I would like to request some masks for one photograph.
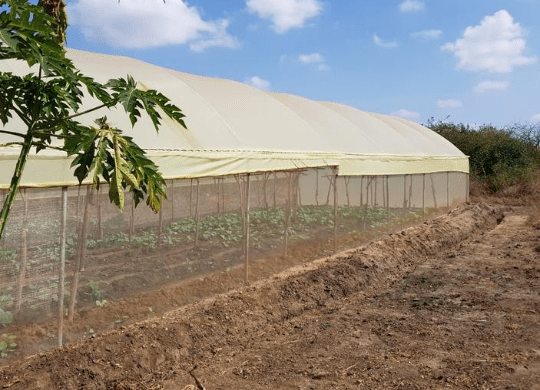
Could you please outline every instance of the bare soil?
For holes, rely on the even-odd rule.
[[[163,311],[160,316],[142,320],[141,311],[133,312],[119,301],[102,308],[114,320],[108,330],[45,352],[16,360],[0,369],[0,388],[27,389],[281,389],[540,389],[540,224],[529,216],[536,213],[533,207],[478,204],[461,205],[445,215],[337,255],[303,264],[238,289],[186,305],[189,296],[203,296],[239,282],[227,271],[138,296],[140,307]],[[94,311],[87,311],[86,326],[92,325]],[[36,326],[36,334],[51,331],[46,325]],[[176,303],[179,309],[165,312],[165,308]]]

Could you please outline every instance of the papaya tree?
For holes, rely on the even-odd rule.
[[[142,90],[137,88],[137,83],[130,75],[101,83],[81,73],[67,56],[63,44],[67,23],[63,0],[42,0],[36,6],[27,0],[0,0],[0,61],[23,61],[28,67],[28,73],[22,76],[7,72],[0,72],[0,120],[4,126],[0,128],[0,133],[13,137],[14,141],[0,146],[19,145],[20,152],[0,215],[0,239],[3,233],[24,172],[25,164],[29,154],[52,148],[60,150],[73,158],[74,174],[80,184],[87,178],[91,178],[96,190],[103,181],[109,183],[109,197],[121,210],[124,206],[124,194],[126,190],[133,193],[136,206],[142,199],[155,212],[159,211],[162,199],[166,196],[164,180],[157,167],[131,137],[125,135],[122,130],[109,125],[106,117],[96,118],[93,127],[80,123],[79,119],[103,108],[122,107],[133,126],[143,114],[148,115],[158,132],[162,113],[185,127],[183,112],[162,94],[154,90]],[[93,107],[82,107],[82,99],[87,94],[99,102]],[[9,127],[17,116],[24,125],[25,131]]]

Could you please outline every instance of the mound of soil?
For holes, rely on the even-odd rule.
[[[445,215],[356,249],[290,269],[270,279],[166,313],[162,316],[116,329],[26,358],[0,369],[0,388],[19,389],[277,389],[422,389],[426,388],[501,389],[540,389],[540,278],[539,231],[527,221],[527,209],[512,210],[480,204],[461,206]]]

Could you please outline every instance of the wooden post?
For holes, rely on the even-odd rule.
[[[278,173],[274,172],[273,193],[273,203],[274,209],[275,209],[277,205],[276,196],[276,192],[277,178],[277,174]]]
[[[407,208],[407,204],[406,193],[407,193],[406,182],[407,175],[405,174],[403,175],[404,181],[403,180],[404,185],[403,202],[403,207],[404,209]]]
[[[265,209],[267,213],[267,217],[268,219],[269,203],[268,205],[267,192],[267,185],[270,175],[270,173],[266,172],[264,173],[263,192],[264,199],[263,200]]]
[[[222,192],[221,190],[222,196],[222,212],[225,216],[226,212],[225,199],[225,190],[224,177],[221,177],[221,184]]]
[[[174,205],[175,201],[174,186],[174,179],[172,179],[171,182],[171,224],[175,222],[175,209]]]
[[[316,190],[315,195],[316,205],[319,206],[319,202],[318,198],[319,194],[319,170],[317,167],[316,172]]]
[[[250,220],[249,216],[250,206],[250,175],[251,174],[247,173],[246,181],[245,210],[245,242],[245,280],[247,284],[249,277],[249,249],[250,227]]]
[[[189,216],[192,217],[192,207],[193,189],[193,179],[190,179],[190,195],[189,200],[190,208],[189,206],[190,212]]]
[[[28,248],[27,243],[28,221],[28,203],[25,189],[21,189],[20,194],[23,200],[23,219],[21,228],[20,245],[20,251],[21,257],[19,267],[19,272],[17,286],[17,294],[15,300],[15,313],[20,315],[22,303],[22,296],[23,290],[25,283],[26,269],[27,265],[27,250]]]
[[[350,202],[349,189],[350,176],[348,177],[344,177],[345,189],[346,190],[347,206],[350,206]]]
[[[468,173],[466,175],[466,201],[469,202],[470,182],[470,177]]]
[[[77,245],[77,252],[76,259],[72,281],[72,287],[70,304],[68,318],[68,320],[71,324],[73,321],[74,313],[76,304],[78,288],[80,273],[83,269],[82,259],[85,254],[86,241],[86,237],[88,224],[88,211],[89,195],[91,190],[91,186],[87,186],[87,190],[85,198],[85,209],[83,217],[83,224],[81,230],[79,234]]]
[[[425,174],[426,173],[422,174],[423,180],[423,185],[422,202],[422,214],[424,221],[425,219]]]
[[[363,228],[364,231],[366,231],[367,215],[369,202],[369,198],[371,187],[372,182],[373,178],[371,177],[368,178],[366,185],[366,200],[364,208]]]
[[[338,199],[337,178],[337,168],[333,168],[333,172],[334,194],[334,253],[338,252],[337,251],[337,244],[338,222]]]
[[[131,214],[130,223],[129,238],[129,242],[131,245],[134,234],[135,218],[134,211],[135,213],[135,196],[133,193],[131,204]]]
[[[378,176],[375,176],[375,180],[374,195],[374,206],[376,209],[378,205],[377,200],[378,182]]]
[[[163,222],[163,209],[164,205],[163,203],[163,199],[161,199],[162,203],[159,212],[158,231],[157,242],[157,246],[160,247],[162,243]]]
[[[325,206],[329,206],[330,196],[333,186],[332,181],[333,180],[332,177],[330,177],[326,176],[329,182],[329,184]]]
[[[200,203],[200,181],[198,177],[196,180],[196,195],[195,216],[196,223],[195,242],[195,247],[197,247],[199,242],[200,224],[200,209],[199,211]]]
[[[217,210],[217,215],[220,215],[220,193],[219,178],[214,178],[214,184],[215,188],[217,185],[217,204],[216,202],[217,207],[216,212]]]
[[[446,198],[447,208],[451,207],[450,206],[449,199],[449,171],[447,171],[446,174],[446,193]]]
[[[289,228],[291,213],[291,207],[292,201],[291,197],[292,173],[288,172],[290,173],[287,173],[288,177],[287,201],[285,211],[285,218],[284,223],[285,227],[284,234],[284,257],[286,257],[288,253],[288,238]]]
[[[62,346],[63,340],[63,330],[64,308],[65,277],[66,246],[67,209],[67,187],[63,186],[62,189],[62,205],[61,228],[60,253],[59,275],[58,290],[58,301],[59,305],[58,320],[58,346]]]
[[[433,199],[434,204],[434,208],[437,209],[438,207],[436,198],[436,194],[433,177],[433,173],[431,173],[429,174],[431,183]]]
[[[82,185],[80,183],[78,186],[77,196],[76,207],[76,230],[77,236],[80,234],[81,224],[79,217],[80,206],[81,194],[81,189]]]
[[[360,205],[358,206],[362,207],[363,205],[363,180],[364,178],[362,174],[360,177]]]
[[[412,208],[412,202],[413,186],[413,176],[411,173],[410,178],[409,195],[408,203],[408,207],[411,208]]]
[[[390,208],[389,201],[389,175],[386,175],[386,195],[387,219],[387,225],[389,222],[389,212]]]
[[[97,204],[98,224],[98,239],[102,240],[103,238],[103,232],[102,215],[101,196],[101,185],[100,188],[97,193],[96,196],[97,200]]]
[[[80,258],[80,271],[84,271],[85,265],[86,248],[87,236],[89,221],[89,205],[91,200],[92,190],[92,186],[88,184],[87,191],[85,202],[85,206],[83,217],[83,223],[81,235]]]

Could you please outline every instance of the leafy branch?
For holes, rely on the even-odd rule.
[[[124,206],[124,190],[132,191],[136,204],[145,199],[148,206],[156,212],[161,208],[161,201],[165,196],[165,182],[156,166],[130,137],[124,135],[122,130],[110,127],[105,116],[96,120],[97,127],[82,125],[77,119],[100,109],[122,106],[133,127],[144,113],[150,118],[156,131],[159,130],[163,114],[185,127],[184,116],[181,110],[166,97],[157,91],[139,89],[136,81],[129,75],[125,78],[112,79],[104,84],[80,73],[66,56],[62,42],[64,37],[67,20],[62,17],[63,7],[55,7],[52,1],[40,1],[36,6],[25,0],[0,0],[0,60],[13,60],[24,61],[29,67],[28,74],[21,76],[8,72],[0,72],[0,120],[5,127],[16,116],[26,125],[26,132],[17,132],[1,129],[0,133],[24,139],[20,145],[20,152],[5,201],[0,214],[0,238],[4,231],[10,211],[19,187],[27,158],[33,148],[36,153],[49,148],[65,151],[68,156],[75,156],[72,165],[75,169],[74,173],[80,184],[91,175],[94,188],[99,188],[100,182],[105,181],[110,184],[109,197],[121,210]],[[85,93],[99,101],[95,107],[87,108],[81,105]]]

